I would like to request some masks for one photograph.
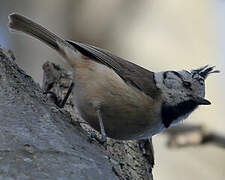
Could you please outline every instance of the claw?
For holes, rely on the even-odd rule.
[[[100,138],[93,132],[91,132],[89,136],[88,135],[90,143],[92,143],[94,139],[95,140],[100,144],[103,145],[104,149],[107,150],[107,139],[103,137],[101,138]]]

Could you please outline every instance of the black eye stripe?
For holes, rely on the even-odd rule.
[[[172,73],[182,80],[183,82],[183,78],[178,72],[174,71],[169,71]]]
[[[191,86],[192,86],[191,82],[187,81],[184,80],[182,75],[175,71],[165,71],[163,74],[163,79],[165,80],[167,77],[167,73],[171,72],[172,73],[178,77],[182,82],[184,87],[187,89],[192,90]],[[165,85],[164,81],[163,82]]]
[[[170,72],[177,76],[179,78],[183,81],[183,78],[178,72],[174,71],[165,71],[163,74],[163,79],[166,79],[167,78],[167,74]]]

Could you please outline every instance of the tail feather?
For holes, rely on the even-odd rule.
[[[29,19],[26,17],[16,13],[14,13],[9,15],[9,23],[8,25],[10,29],[23,32],[24,33],[36,38],[47,44],[49,46],[54,49],[68,61],[69,63],[74,65],[75,64],[74,60],[76,59],[70,57],[75,56],[76,56],[76,49],[66,41],[48,30],[42,26]]]

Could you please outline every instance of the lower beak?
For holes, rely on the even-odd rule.
[[[212,103],[206,99],[205,99],[201,97],[195,96],[197,97],[193,97],[193,99],[196,103],[198,105],[209,105]]]

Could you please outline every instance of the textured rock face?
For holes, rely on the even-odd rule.
[[[17,66],[9,54],[0,49],[0,179],[8,180],[15,179],[21,180],[32,179],[38,180],[39,179],[69,180],[74,179],[119,179],[112,169],[112,165],[102,150],[94,144],[90,144],[87,140],[87,136],[83,135],[79,125],[75,126],[71,124],[69,114],[57,108],[50,102],[47,99],[40,87],[27,75]]]
[[[120,179],[127,179],[131,180],[142,179],[146,179],[150,180],[153,179],[152,174],[152,168],[154,165],[154,157],[153,148],[151,140],[138,141],[121,141],[108,138],[107,147],[108,147],[107,152],[108,157],[111,161],[114,169],[113,169]],[[65,96],[72,81],[72,73],[67,71],[59,66],[53,63],[47,62],[43,66],[44,73],[43,84],[43,88],[46,91],[51,91],[57,94],[57,96],[61,99]],[[69,112],[72,117],[72,122],[78,123],[82,126],[83,130],[89,133],[94,132],[101,139],[101,135],[87,124],[79,115],[79,113],[73,103],[73,95],[71,94],[68,99],[64,109]],[[76,82],[74,82],[74,83],[76,87]]]

